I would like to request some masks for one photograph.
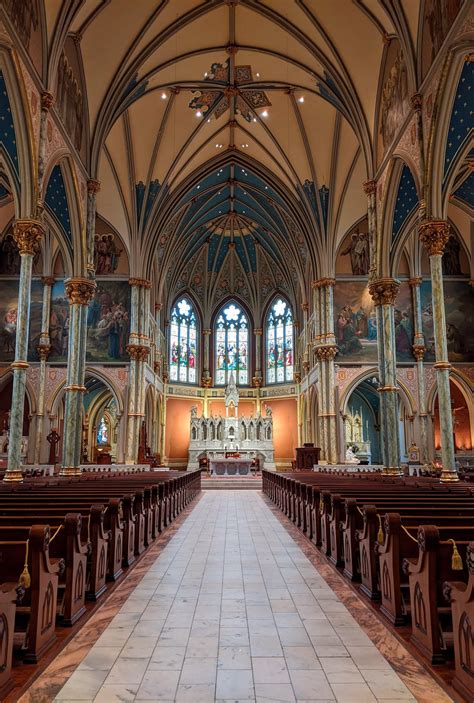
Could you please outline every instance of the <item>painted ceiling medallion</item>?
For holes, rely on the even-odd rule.
[[[229,61],[222,64],[216,63],[212,64],[210,70],[205,76],[204,80],[216,83],[223,83],[222,88],[192,91],[194,96],[188,106],[192,109],[200,112],[204,115],[213,109],[213,115],[217,120],[229,109],[231,97],[235,97],[235,109],[247,122],[251,122],[254,116],[254,110],[272,105],[264,91],[246,87],[246,84],[253,82],[253,77],[251,65],[234,66],[233,82],[231,79]]]

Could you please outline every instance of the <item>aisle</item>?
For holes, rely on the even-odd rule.
[[[352,703],[375,701],[412,701],[416,700],[265,503],[259,491],[214,491],[206,492],[56,698],[57,701],[187,701],[194,703],[209,701],[333,701]],[[448,701],[442,694],[438,700]]]

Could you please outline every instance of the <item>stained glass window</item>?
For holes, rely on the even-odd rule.
[[[280,298],[277,298],[273,303],[270,308],[267,318],[266,337],[266,372],[268,384],[283,383],[293,381],[294,363],[293,321],[292,312],[289,304]]]
[[[97,446],[109,445],[109,429],[108,425],[104,416],[102,416],[99,422],[97,433]]]
[[[220,386],[227,385],[232,371],[238,385],[248,385],[249,381],[249,322],[246,314],[236,303],[231,302],[222,307],[217,316],[215,326],[215,385]]]
[[[187,298],[181,298],[172,309],[170,323],[170,342],[169,375],[171,381],[187,383],[196,383],[197,363],[197,317],[193,306]]]

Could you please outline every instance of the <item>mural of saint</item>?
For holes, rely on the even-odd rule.
[[[433,62],[441,47],[445,38],[457,15],[461,6],[461,0],[426,0],[425,7],[425,28],[428,28],[426,39],[430,49],[429,65]]]
[[[351,234],[350,242],[348,246],[345,250],[341,251],[341,256],[350,255],[351,266],[353,275],[368,275],[370,265],[369,242],[369,235],[366,233],[361,233],[358,228]]]
[[[14,360],[18,318],[18,280],[7,280],[2,282],[2,296],[0,300],[0,362],[10,362]],[[38,360],[36,348],[39,342],[41,329],[42,295],[43,286],[39,280],[33,280],[31,287],[30,318],[28,353],[28,360]]]
[[[4,7],[16,29],[23,45],[28,49],[32,33],[38,28],[40,14],[38,0],[3,0]]]
[[[446,317],[446,328],[448,352],[448,359],[453,362],[472,362],[474,358],[474,292],[467,281],[459,281],[449,280],[444,282],[444,298]],[[421,284],[422,325],[426,348],[425,361],[435,361],[435,353],[432,300],[431,297],[431,283],[428,279]]]
[[[399,48],[390,67],[386,73],[386,77],[382,89],[381,100],[380,127],[379,127],[384,149],[387,148],[392,141],[408,109],[408,81],[406,64],[402,49]]]

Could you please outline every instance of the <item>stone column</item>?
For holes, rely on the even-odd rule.
[[[449,236],[449,225],[446,221],[438,220],[423,220],[419,226],[419,237],[429,256],[432,288],[433,326],[434,326],[435,352],[436,361],[434,365],[437,375],[441,443],[442,465],[441,482],[455,482],[459,480],[455,464],[455,456],[449,374],[451,367],[448,357],[442,266],[442,258]]]
[[[425,395],[424,355],[426,350],[422,327],[422,317],[420,288],[422,281],[422,277],[416,277],[409,280],[409,284],[412,292],[412,300],[414,315],[414,324],[413,353],[417,363],[418,412],[420,435],[420,463],[424,464],[428,464],[428,435],[427,418]]]
[[[149,300],[151,283],[145,279],[135,278],[130,278],[129,283],[131,287],[131,329],[127,351],[130,356],[127,437],[125,464],[133,464],[137,462],[140,426],[144,413],[145,391],[145,363],[150,350],[149,344],[148,329]]]
[[[89,179],[87,183],[87,220],[86,225],[87,247],[87,268],[91,277],[95,277],[94,252],[94,239],[95,231],[96,209],[96,203],[97,195],[100,190],[100,182],[94,179]]]
[[[337,463],[338,459],[337,452],[337,431],[335,407],[335,382],[334,361],[337,351],[336,341],[334,333],[333,290],[336,280],[332,278],[323,278],[316,282],[314,286],[318,291],[319,320],[317,342],[315,349],[318,361],[320,380],[320,404],[319,413],[321,432],[321,448],[324,458],[330,463]]]
[[[396,381],[396,352],[395,341],[394,308],[400,282],[392,278],[379,278],[373,280],[369,285],[369,291],[377,310],[379,367],[380,385],[378,390],[381,394],[381,414],[382,444],[384,467],[384,473],[394,476],[402,476],[400,465],[400,456],[398,410],[398,399]]]
[[[13,372],[13,380],[12,401],[10,415],[8,449],[8,463],[3,481],[8,482],[19,482],[23,480],[21,470],[21,450],[26,379],[28,364],[27,360],[30,310],[31,286],[33,259],[39,247],[44,233],[43,226],[39,221],[31,219],[17,221],[14,226],[13,236],[18,247],[21,259],[18,300],[16,340],[15,347],[15,361],[10,365]]]
[[[52,287],[54,283],[54,278],[50,276],[42,277],[43,289],[42,322],[40,339],[37,347],[37,351],[40,359],[40,372],[38,396],[38,402],[36,432],[34,455],[34,463],[41,464],[41,449],[43,440],[44,426],[44,402],[46,374],[46,363],[51,349],[49,333],[49,327],[51,296]]]
[[[364,183],[363,186],[364,191],[368,199],[368,205],[367,209],[368,219],[369,247],[370,263],[369,280],[372,280],[375,276],[376,268],[377,246],[377,227],[376,204],[376,196],[377,184],[375,180],[369,180]]]
[[[208,388],[212,385],[212,381],[210,373],[210,343],[211,329],[207,328],[203,330],[203,367],[202,371],[201,382],[204,388]]]
[[[262,340],[263,332],[262,328],[254,328],[255,342],[255,375],[252,379],[253,385],[258,388],[262,385],[263,381],[262,366]],[[261,382],[257,385],[257,381]]]
[[[50,110],[54,103],[54,98],[53,94],[45,90],[41,95],[41,110],[39,135],[38,158],[38,191],[41,195],[43,191],[45,165],[45,154],[47,135],[46,131],[47,125],[47,117]]]
[[[69,330],[67,376],[67,384],[65,388],[65,408],[63,446],[61,476],[73,476],[80,475],[82,427],[82,406],[83,394],[86,390],[84,384],[88,305],[95,292],[96,286],[95,281],[84,278],[70,278],[65,281],[66,294],[69,300]]]

